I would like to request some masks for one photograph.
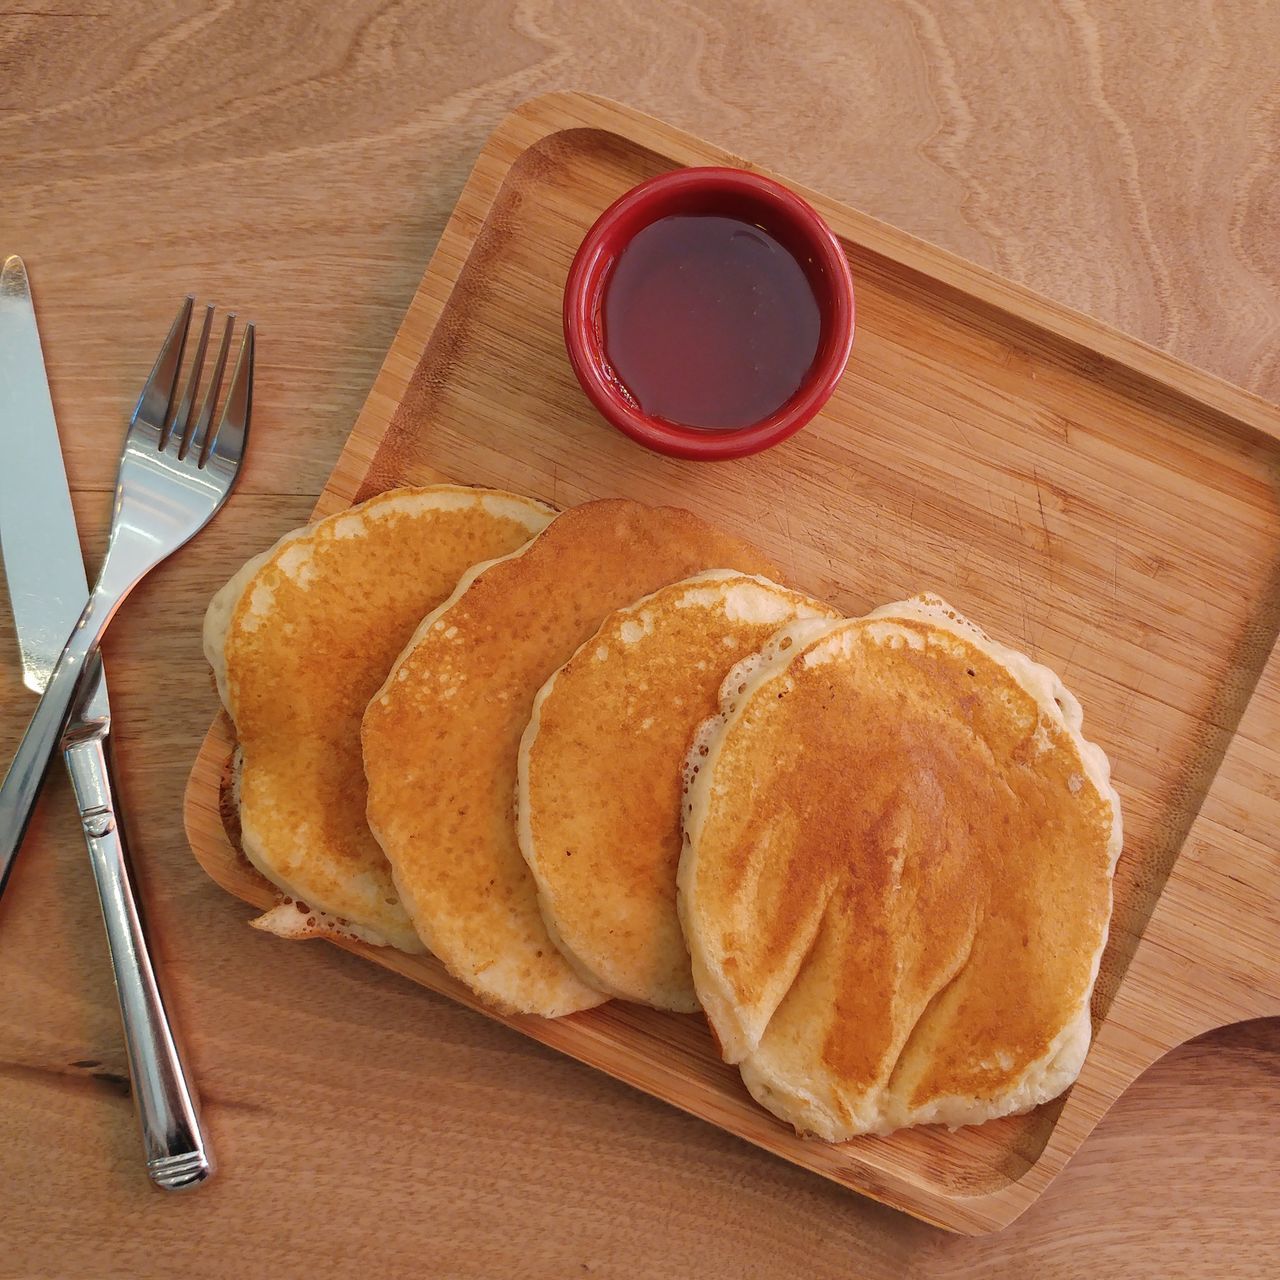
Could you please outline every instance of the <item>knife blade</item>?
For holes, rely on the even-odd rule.
[[[84,607],[88,589],[26,270],[21,257],[8,257],[0,271],[0,457],[0,552],[17,632],[25,685],[36,692],[42,692],[66,639]],[[105,684],[100,678],[97,691],[85,706],[97,719],[110,716]]]
[[[26,270],[21,258],[11,255],[0,270],[0,524],[0,548],[19,641],[25,684],[36,692],[42,691],[89,594]],[[152,1182],[168,1191],[197,1186],[213,1167],[151,962],[130,871],[124,831],[116,811],[108,738],[112,720],[100,656],[79,690],[61,741],[106,926],[136,1104]]]

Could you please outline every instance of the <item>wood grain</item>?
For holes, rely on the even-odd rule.
[[[330,950],[278,948],[244,930],[242,914],[187,863],[177,813],[194,745],[214,706],[195,640],[203,601],[247,554],[305,517],[355,416],[477,151],[502,114],[531,93],[571,85],[623,98],[1160,345],[1274,400],[1280,393],[1276,336],[1280,323],[1280,104],[1271,67],[1280,17],[1270,4],[1025,6],[1015,23],[995,4],[456,6],[272,6],[123,5],[40,16],[40,1],[0,14],[0,140],[6,159],[0,238],[28,256],[87,550],[99,552],[118,430],[180,293],[189,288],[257,318],[270,360],[258,388],[256,449],[243,496],[129,606],[109,647],[125,779],[156,931],[200,1071],[223,1170],[216,1184],[182,1203],[152,1197],[138,1172],[130,1110],[109,1078],[123,1069],[95,907],[59,779],[0,911],[0,1178],[11,1208],[0,1228],[0,1274],[306,1273],[323,1254],[337,1272],[374,1268],[440,1275],[739,1274],[745,1257],[763,1274],[1010,1275],[1272,1273],[1277,1234],[1277,1024],[1251,1023],[1175,1052],[1137,1082],[1035,1209],[999,1237],[959,1241],[857,1200],[473,1016]],[[6,670],[0,727],[10,748],[27,711]],[[1239,794],[1224,797],[1218,819],[1233,828],[1249,817]]]

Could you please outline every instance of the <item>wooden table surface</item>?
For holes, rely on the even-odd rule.
[[[1040,1203],[1001,1236],[958,1239],[846,1193],[324,944],[284,945],[245,928],[248,909],[217,891],[191,860],[179,822],[182,785],[216,703],[198,645],[204,603],[241,561],[305,519],[368,388],[482,140],[507,109],[532,94],[572,86],[623,99],[1021,281],[1275,400],[1280,393],[1280,10],[1272,1],[963,3],[946,0],[641,2],[393,4],[101,3],[90,13],[30,0],[0,7],[0,253],[23,252],[34,282],[53,392],[87,554],[100,556],[121,427],[179,298],[188,289],[259,321],[254,447],[241,490],[210,530],[136,592],[107,643],[122,778],[156,951],[197,1072],[221,1173],[185,1199],[152,1193],[143,1177],[100,921],[65,781],[53,781],[0,910],[0,1275],[873,1276],[1275,1275],[1280,1267],[1280,1025],[1260,1022],[1225,1030],[1171,1053],[1131,1089]],[[13,673],[11,621],[0,613],[0,751],[11,752],[31,706]]]

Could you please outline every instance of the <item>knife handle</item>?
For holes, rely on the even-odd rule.
[[[104,920],[119,1003],[128,1060],[150,1179],[164,1190],[182,1190],[199,1184],[213,1172],[213,1165],[198,1118],[193,1091],[187,1079],[155,977],[130,872],[124,832],[115,810],[109,757],[104,736],[74,742],[64,753],[83,827]]]

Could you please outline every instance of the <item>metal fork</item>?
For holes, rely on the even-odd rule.
[[[121,457],[106,557],[90,597],[54,668],[43,695],[0,789],[0,894],[5,886],[50,760],[66,722],[79,681],[94,659],[103,634],[123,600],[146,574],[200,531],[224,503],[240,471],[251,413],[254,340],[253,324],[246,325],[225,406],[215,431],[211,427],[230,349],[234,316],[228,315],[209,385],[197,417],[191,420],[214,314],[212,306],[206,310],[190,375],[180,398],[175,399],[194,303],[188,296],[176,317],[133,413]]]

